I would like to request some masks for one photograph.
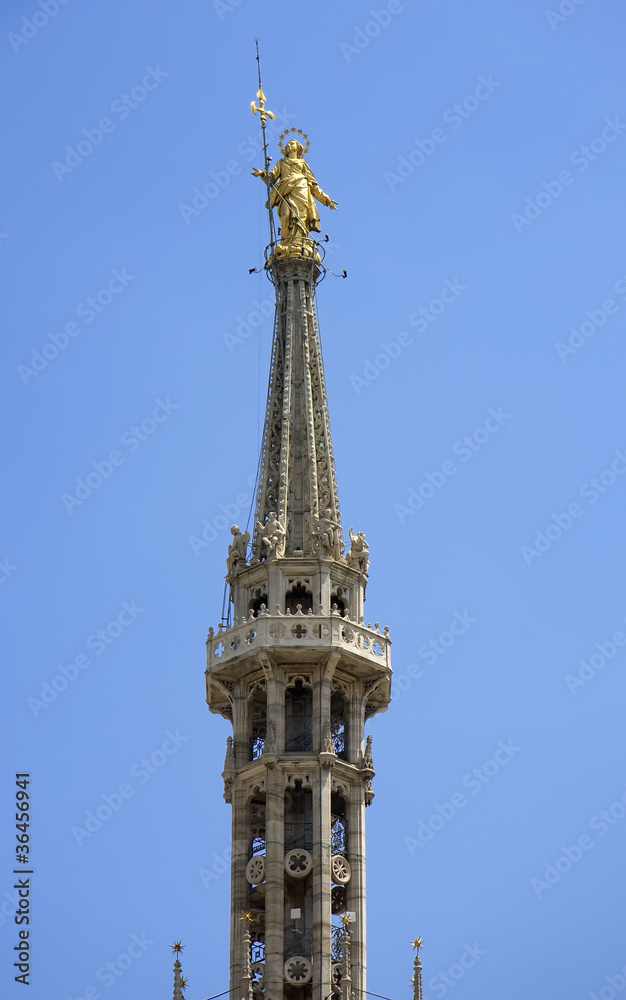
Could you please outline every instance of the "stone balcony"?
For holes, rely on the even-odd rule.
[[[365,625],[356,623],[336,612],[325,614],[320,607],[319,613],[303,614],[300,609],[296,614],[265,613],[235,622],[232,627],[219,626],[217,630],[209,629],[207,641],[207,671],[219,675],[223,667],[231,665],[255,652],[269,651],[278,661],[295,662],[309,661],[326,650],[338,650],[351,662],[356,673],[364,675],[381,671],[391,674],[390,657],[391,640],[386,626],[380,632],[378,623]]]

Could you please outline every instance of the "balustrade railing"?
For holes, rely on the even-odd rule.
[[[237,621],[230,627],[219,625],[217,630],[209,629],[207,641],[209,669],[217,668],[237,656],[253,648],[307,645],[338,646],[354,650],[366,655],[383,667],[390,666],[390,640],[387,626],[380,632],[378,623],[370,624],[356,623],[336,612],[329,614],[303,614],[299,611],[295,614],[262,614]]]

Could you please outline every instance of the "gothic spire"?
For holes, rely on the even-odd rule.
[[[297,554],[342,560],[343,546],[339,502],[321,350],[315,315],[315,284],[320,272],[315,259],[282,258],[274,262],[274,273],[278,288],[278,307],[262,445],[260,476],[256,502],[255,525],[252,547],[254,557],[261,559],[269,555],[290,556]]]
[[[173,969],[174,973],[174,981],[173,1000],[184,1000],[183,993],[186,985],[186,981],[182,975],[182,969],[179,956],[184,947],[180,941],[175,941],[172,947],[172,952],[176,957]]]
[[[420,950],[422,946],[422,939],[418,937],[412,943],[416,951],[414,962],[414,971],[412,980],[413,990],[413,1000],[423,1000],[422,981],[422,969],[420,957]]]

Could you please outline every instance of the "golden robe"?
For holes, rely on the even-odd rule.
[[[301,158],[284,157],[277,162],[268,174],[268,180],[271,188],[270,199],[270,206],[277,209],[281,227],[281,244],[308,237],[310,231],[319,232],[321,227],[315,200],[327,206],[331,200],[318,186],[316,180],[307,163]]]

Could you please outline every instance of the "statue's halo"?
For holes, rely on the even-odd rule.
[[[308,135],[300,129],[292,127],[284,130],[279,137],[278,141],[278,145],[281,152],[284,155],[283,139],[288,135],[292,133],[299,135],[303,141],[303,152],[306,157],[310,145]]]

